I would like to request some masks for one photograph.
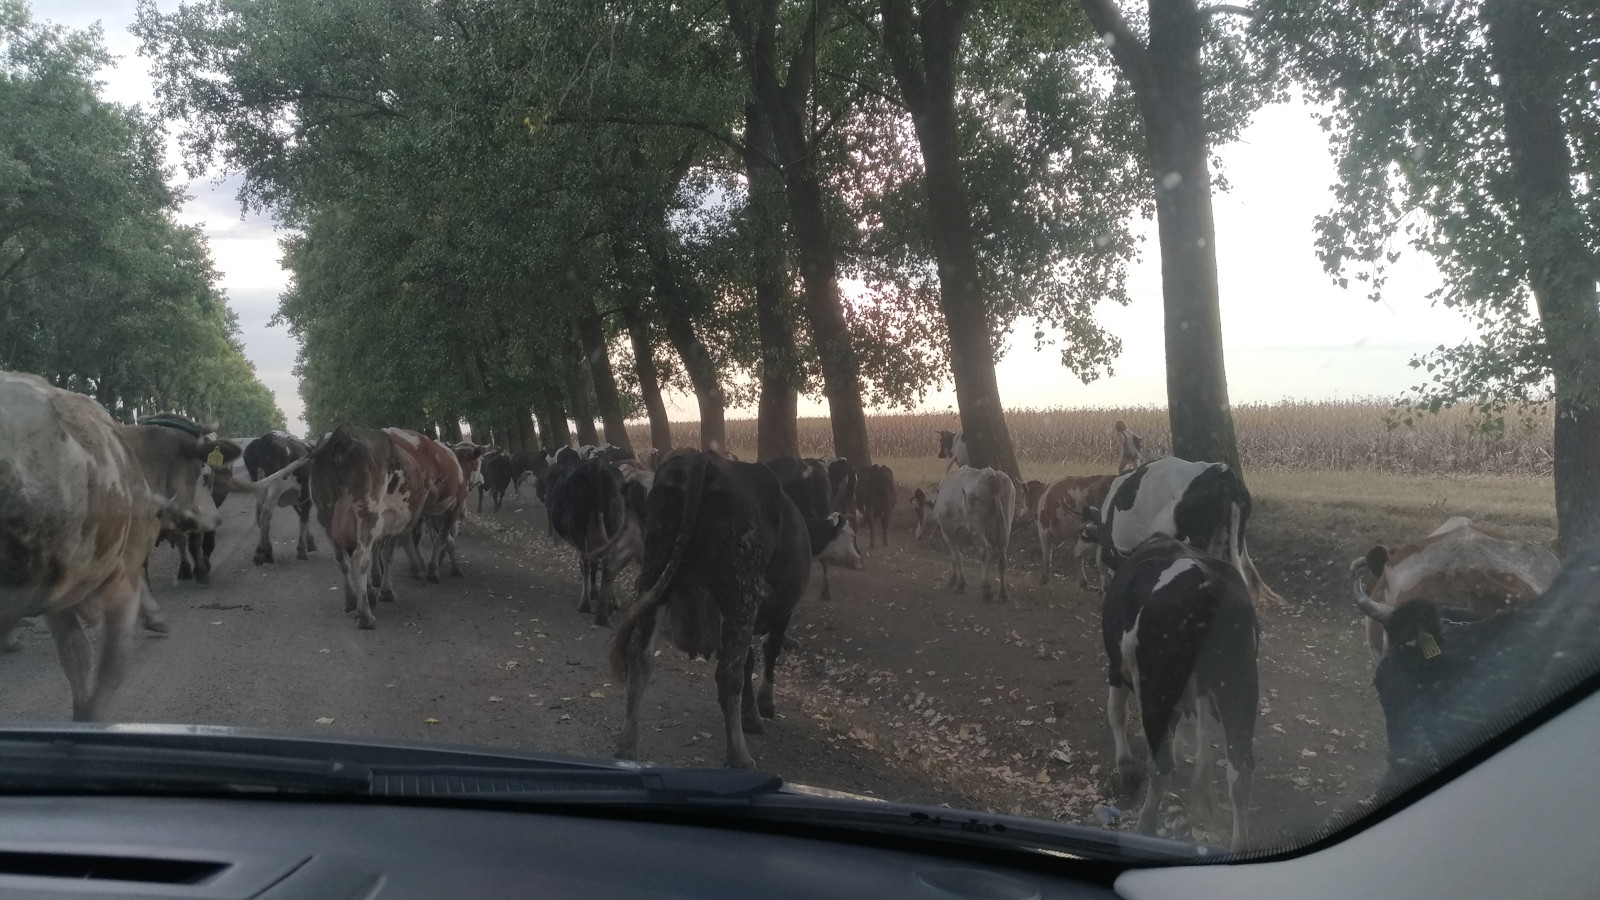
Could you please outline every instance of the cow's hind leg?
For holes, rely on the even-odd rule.
[[[82,721],[100,721],[105,719],[106,707],[125,679],[133,651],[133,638],[141,607],[143,588],[137,584],[124,584],[103,596],[104,613],[102,643],[98,668],[83,714],[79,714],[75,704],[74,719]]]
[[[640,612],[628,637],[624,650],[627,668],[625,714],[623,724],[615,745],[615,755],[620,758],[637,759],[638,727],[639,712],[649,683],[654,659],[653,645],[655,640],[658,611],[654,606]]]
[[[1218,692],[1217,709],[1226,745],[1226,772],[1230,804],[1232,808],[1232,833],[1230,850],[1240,852],[1248,840],[1248,811],[1252,797],[1254,760],[1253,735],[1259,694],[1255,683],[1243,684],[1254,679],[1243,678],[1227,686],[1229,690]]]
[[[189,546],[186,534],[180,534],[174,544],[180,556],[180,562],[176,580],[193,580],[194,576],[193,565],[189,551]]]
[[[189,535],[187,539],[190,546],[190,554],[194,561],[194,578],[197,584],[204,585],[210,585],[210,569],[209,548],[214,548],[215,539],[214,534],[209,532],[203,535],[197,532]]]
[[[347,611],[353,607],[357,613],[359,627],[363,629],[375,628],[376,620],[370,583],[374,570],[373,549],[359,544],[352,552],[349,557],[346,581]]]
[[[67,611],[46,614],[45,618],[56,646],[60,663],[69,683],[72,699],[74,721],[90,721],[90,700],[93,672],[92,646],[84,628],[75,611]]]
[[[266,501],[266,497],[258,497],[256,507],[256,517],[259,534],[258,544],[253,554],[253,565],[259,565],[275,562],[271,541],[270,533],[274,510],[274,506]]]
[[[1155,834],[1159,823],[1159,816],[1175,765],[1173,739],[1183,686],[1167,684],[1165,679],[1142,678],[1139,694],[1142,721],[1150,756],[1150,767],[1145,800],[1138,818],[1137,828],[1142,834]]]
[[[755,666],[755,647],[751,646],[745,651],[744,672],[742,680],[741,705],[740,711],[742,731],[748,734],[764,734],[765,727],[757,708],[756,693],[752,686]]]
[[[754,761],[748,752],[741,721],[746,693],[751,690],[747,669],[756,613],[770,590],[763,577],[757,536],[753,529],[740,537],[738,550],[733,562],[732,584],[718,585],[723,596],[718,598],[718,607],[722,610],[721,639],[717,656],[716,675],[719,705],[723,713],[726,741],[726,765],[731,768],[754,768]]]
[[[297,560],[308,560],[308,553],[317,551],[317,547],[309,525],[311,506],[308,500],[301,509],[297,507],[299,519],[296,553]]]
[[[1111,685],[1108,698],[1107,715],[1114,743],[1116,764],[1123,791],[1130,795],[1136,792],[1144,777],[1143,764],[1132,754],[1127,732],[1128,716],[1128,703],[1132,690],[1126,683]]]
[[[786,645],[786,632],[791,617],[786,617],[766,635],[763,650],[763,675],[756,698],[759,715],[765,718],[776,718],[774,699],[775,671],[778,657]]]
[[[822,582],[822,586],[819,599],[824,602],[831,602],[831,589],[828,576],[828,566],[826,562],[821,562]]]
[[[594,587],[596,562],[585,555],[580,555],[580,578],[581,584],[580,603],[578,609],[579,613],[589,613],[594,612]]]
[[[1191,822],[1210,822],[1216,819],[1220,813],[1214,790],[1214,756],[1212,748],[1213,733],[1210,726],[1217,722],[1214,712],[1212,698],[1208,696],[1194,697],[1195,731],[1194,771],[1189,793],[1189,818]]]
[[[169,632],[170,627],[148,586],[148,582],[144,581],[140,586],[140,595],[139,610],[146,629],[155,633],[165,634]]]

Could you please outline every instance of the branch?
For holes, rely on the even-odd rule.
[[[1124,74],[1132,83],[1136,93],[1141,96],[1147,93],[1152,76],[1148,50],[1128,26],[1121,14],[1116,0],[1076,0],[1088,17],[1103,41],[1109,39],[1109,48],[1114,59]]]
[[[668,127],[679,128],[696,132],[712,139],[741,155],[747,152],[746,145],[729,134],[717,130],[703,123],[690,120],[663,119],[612,114],[596,118],[585,118],[565,116],[554,116],[547,123],[553,125],[577,125],[616,124],[649,127]],[[776,162],[756,149],[755,154],[769,165],[777,166]]]
[[[1199,13],[1204,16],[1209,16],[1221,14],[1228,14],[1241,16],[1246,18],[1255,19],[1259,14],[1255,9],[1229,4],[1218,4],[1214,5],[1199,7]]]

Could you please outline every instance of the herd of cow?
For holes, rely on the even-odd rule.
[[[863,567],[855,529],[865,523],[875,547],[900,496],[892,470],[836,458],[741,462],[726,454],[679,449],[638,460],[610,446],[512,454],[469,443],[448,445],[413,430],[339,427],[312,445],[276,431],[244,443],[223,440],[178,415],[117,424],[93,401],[27,375],[0,372],[0,630],[31,616],[46,619],[71,687],[74,719],[97,719],[125,673],[137,625],[166,629],[148,585],[147,559],[160,538],[180,548],[184,572],[204,581],[220,504],[230,491],[255,494],[260,540],[253,561],[273,562],[270,523],[275,507],[293,506],[299,516],[298,558],[317,548],[308,524],[314,508],[342,572],[345,607],[364,629],[375,627],[377,605],[394,599],[393,556],[403,548],[415,577],[436,581],[447,556],[456,575],[455,537],[473,488],[499,508],[506,492],[533,480],[553,534],[577,551],[582,585],[579,608],[607,626],[618,613],[611,663],[628,688],[618,756],[638,753],[638,717],[660,631],[685,653],[713,658],[729,767],[754,765],[744,738],[773,716],[773,679],[791,618],[820,562],[827,600],[827,566]],[[1099,570],[1109,685],[1108,712],[1119,771],[1131,791],[1146,773],[1126,734],[1128,700],[1137,696],[1151,773],[1138,827],[1152,832],[1174,765],[1173,736],[1180,718],[1193,717],[1197,744],[1192,808],[1212,805],[1211,725],[1220,726],[1236,849],[1245,843],[1259,687],[1257,606],[1284,603],[1258,573],[1245,540],[1252,501],[1239,474],[1224,464],[1142,457],[1142,441],[1117,422],[1123,452],[1118,473],[1021,484],[992,469],[969,468],[960,432],[941,432],[939,456],[951,460],[940,484],[910,492],[917,535],[938,530],[950,554],[949,588],[965,589],[964,551],[976,554],[982,599],[1007,601],[1006,557],[1015,520],[1034,520],[1049,581],[1052,551],[1072,539],[1085,586],[1090,564]],[[1593,591],[1600,555],[1577,553],[1564,572],[1551,552],[1454,517],[1421,541],[1397,549],[1379,545],[1352,564],[1357,607],[1366,614],[1390,750],[1384,790],[1395,790],[1436,770],[1486,734],[1595,669],[1600,608]],[[621,611],[614,587],[618,574],[638,563],[637,597]],[[83,625],[105,623],[97,672]],[[232,463],[241,457],[250,480],[234,477]],[[761,677],[755,675],[757,636],[763,638]]]

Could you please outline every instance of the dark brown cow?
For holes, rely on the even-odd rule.
[[[891,514],[897,498],[893,471],[889,467],[881,465],[874,465],[863,468],[858,475],[858,498],[868,532],[870,546],[876,548],[876,534],[873,530],[874,522],[878,524],[887,547],[888,545],[888,527]]]
[[[358,613],[359,627],[369,629],[376,627],[375,600],[392,601],[395,596],[390,581],[395,544],[407,536],[422,511],[427,492],[415,463],[385,431],[341,426],[323,438],[310,454],[312,496],[323,528],[333,545],[344,579],[345,611]]]
[[[1452,517],[1422,541],[1392,549],[1379,544],[1350,565],[1355,574],[1376,579],[1369,594],[1371,602],[1390,609],[1424,597],[1441,606],[1460,608],[1480,617],[1535,599],[1548,587],[1561,567],[1558,558],[1538,544],[1512,540],[1482,527],[1463,517]],[[1385,650],[1384,623],[1369,617],[1367,624],[1368,645],[1375,658]]]
[[[205,479],[213,475],[205,461],[216,450],[227,460],[237,456],[238,447],[168,427],[119,425],[91,398],[57,388],[33,375],[0,371],[0,586],[0,633],[8,634],[21,618],[43,616],[53,636],[72,695],[74,720],[103,719],[109,700],[126,676],[139,613],[158,614],[143,569],[162,527],[199,532],[215,529],[219,517]],[[104,623],[98,667],[84,625]]]

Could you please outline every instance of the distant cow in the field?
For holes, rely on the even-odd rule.
[[[994,595],[988,579],[991,564],[997,567],[999,586],[998,600],[1005,603],[1009,598],[1006,577],[1006,559],[1015,507],[1015,486],[1009,477],[990,468],[976,469],[961,467],[947,475],[938,490],[931,512],[945,539],[952,561],[947,586],[959,592],[965,589],[962,547],[971,547],[978,556],[981,568],[980,587],[982,599],[988,603]]]
[[[257,497],[256,516],[259,538],[252,560],[257,565],[275,562],[270,532],[274,510],[281,506],[293,506],[299,519],[299,527],[296,545],[296,559],[308,560],[308,553],[316,550],[316,544],[309,527],[309,519],[313,503],[309,486],[309,470],[303,467],[293,476],[293,480],[283,482],[277,490]],[[309,445],[281,431],[271,431],[253,440],[244,450],[243,461],[251,481],[259,481],[309,454]]]
[[[1510,539],[1473,523],[1466,517],[1452,517],[1421,541],[1395,548],[1376,545],[1363,557],[1350,563],[1354,574],[1375,579],[1369,599],[1380,606],[1399,606],[1424,597],[1439,605],[1464,609],[1482,617],[1510,606],[1531,601],[1547,588],[1561,567],[1554,554],[1538,544]],[[1375,658],[1383,652],[1385,631],[1378,619],[1367,620],[1368,644]]]
[[[1353,583],[1357,607],[1385,629],[1386,647],[1377,665],[1374,682],[1384,714],[1387,737],[1388,771],[1377,789],[1381,797],[1389,796],[1443,767],[1600,669],[1600,577],[1600,548],[1590,547],[1581,552],[1557,575],[1544,595],[1479,619],[1479,612],[1437,604],[1429,597],[1419,597],[1398,605],[1373,601],[1366,594],[1358,577]]]
[[[951,460],[947,465],[946,473],[952,468],[968,466],[969,461],[967,446],[963,436],[964,430],[950,431],[940,430],[936,431],[939,441],[939,447],[937,458]]]
[[[89,397],[60,389],[33,375],[0,371],[0,586],[0,634],[8,634],[20,619],[43,616],[50,630],[71,689],[74,720],[103,719],[109,701],[124,679],[133,653],[133,636],[140,613],[160,619],[145,577],[145,563],[163,526],[197,534],[216,529],[219,519],[207,478],[232,486],[227,471],[218,478],[206,461],[216,452],[228,463],[240,452],[233,443],[202,439],[174,427],[119,425]],[[84,625],[104,623],[98,666]]]
[[[629,479],[598,455],[584,461],[559,464],[552,469],[553,480],[545,496],[551,530],[578,551],[582,584],[579,612],[593,612],[597,626],[608,626],[615,603],[613,584],[618,573],[636,559],[643,546],[642,519],[647,488],[638,481]]]
[[[385,428],[399,449],[410,456],[417,470],[424,497],[422,507],[407,538],[401,539],[411,563],[413,576],[434,584],[439,582],[439,570],[447,554],[450,561],[450,575],[462,576],[455,546],[455,536],[467,502],[466,478],[455,450],[417,431],[395,428]],[[432,552],[425,560],[420,553],[420,541],[424,530],[432,537]]]
[[[1233,563],[1250,586],[1257,603],[1284,604],[1283,599],[1264,583],[1249,556],[1246,539],[1246,526],[1251,509],[1251,496],[1237,473],[1224,463],[1188,462],[1171,456],[1147,463],[1114,479],[1092,531],[1100,546],[1099,560],[1106,569],[1115,570],[1130,553],[1151,536],[1163,534],[1176,538],[1197,549]]]
[[[1087,569],[1099,547],[1081,539],[1082,523],[1085,510],[1097,516],[1116,476],[1112,475],[1064,476],[1051,482],[1034,503],[1036,522],[1043,563],[1040,584],[1049,584],[1054,550],[1070,538],[1075,541],[1074,555],[1079,562],[1081,588],[1088,589]]]
[[[1181,711],[1193,710],[1196,730],[1195,772],[1191,788],[1190,821],[1200,818],[1214,809],[1212,743],[1207,721],[1221,724],[1232,813],[1232,851],[1240,851],[1247,838],[1247,816],[1254,765],[1253,738],[1259,693],[1257,664],[1259,633],[1249,589],[1233,565],[1159,533],[1140,545],[1119,567],[1105,592],[1101,632],[1109,661],[1108,717],[1114,740],[1117,766],[1126,790],[1136,789],[1144,765],[1131,752],[1127,735],[1127,706],[1130,695],[1137,697],[1152,771],[1137,826],[1145,834],[1154,834],[1174,766],[1173,737]]]
[[[1130,472],[1138,468],[1143,462],[1143,439],[1129,429],[1123,420],[1119,419],[1114,422],[1114,429],[1120,440],[1120,454],[1118,468],[1118,474]]]
[[[665,615],[673,644],[693,657],[716,657],[717,693],[725,724],[727,766],[742,768],[754,766],[743,733],[763,733],[762,717],[774,717],[773,678],[788,622],[806,590],[813,555],[834,564],[860,567],[851,525],[836,515],[825,523],[807,522],[779,483],[777,475],[764,465],[732,462],[710,452],[667,460],[658,469],[646,505],[644,558],[639,597],[618,628],[612,647],[612,667],[627,684],[626,716],[617,743],[617,756],[637,757],[639,712],[650,677],[658,619]],[[758,689],[749,684],[754,671],[754,639],[764,634],[764,673]]]
[[[864,467],[858,474],[858,499],[864,522],[869,533],[870,546],[876,547],[876,534],[873,529],[875,522],[881,531],[886,547],[888,544],[888,529],[890,517],[897,499],[893,470],[880,464]]]
[[[398,441],[382,430],[341,426],[323,438],[310,454],[311,490],[320,523],[331,541],[344,579],[345,612],[357,612],[359,628],[370,629],[376,626],[376,601],[393,601],[392,558],[399,541],[408,540],[428,495],[413,457],[399,448]]]

